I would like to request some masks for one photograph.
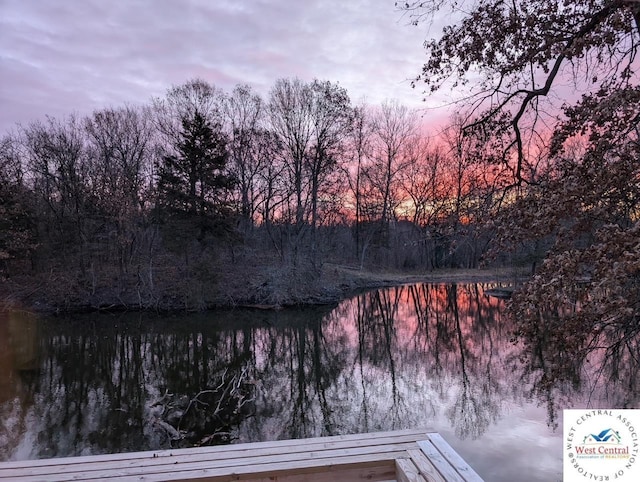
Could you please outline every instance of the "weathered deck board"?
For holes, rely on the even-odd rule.
[[[150,470],[158,467],[194,464],[198,464],[205,460],[209,467],[219,467],[256,464],[258,459],[263,463],[309,459],[316,457],[334,457],[367,453],[392,452],[402,451],[414,445],[416,438],[425,436],[424,431],[393,437],[378,437],[364,440],[359,436],[338,440],[311,439],[300,440],[293,446],[288,441],[263,443],[246,448],[245,444],[216,447],[206,447],[199,450],[187,449],[190,453],[184,454],[182,450],[175,450],[165,454],[145,453],[131,453],[120,460],[114,461],[108,456],[75,457],[34,461],[34,467],[27,462],[12,462],[7,464],[5,471],[13,466],[22,475],[69,473],[77,465],[82,466],[78,469],[86,472],[90,471],[121,470],[129,468],[134,471],[144,468]],[[0,469],[0,479],[4,472]]]
[[[418,449],[408,451],[409,456],[418,469],[421,475],[430,482],[449,482],[449,481],[423,452],[419,449]]]
[[[393,460],[407,450],[414,446],[415,442],[382,446],[371,446],[335,449],[308,452],[298,451],[274,455],[248,455],[231,458],[191,458],[187,462],[179,455],[170,459],[165,458],[161,463],[155,463],[151,460],[141,460],[137,465],[135,460],[117,464],[108,461],[103,464],[95,462],[90,464],[69,466],[65,465],[58,465],[34,468],[22,468],[15,472],[25,476],[36,476],[47,474],[51,477],[59,475],[63,480],[75,471],[81,471],[87,480],[94,478],[92,474],[99,478],[106,472],[115,477],[145,475],[175,471],[197,471],[206,470],[213,475],[227,474],[232,469],[250,472],[260,470],[261,466],[268,466],[273,467],[282,465],[286,468],[287,464],[296,468],[302,468],[311,465],[325,466],[325,459],[329,465],[334,464],[339,461],[343,464],[351,464],[353,460],[361,461]]]
[[[324,471],[313,471],[305,473],[287,474],[278,476],[276,480],[279,482],[335,482],[339,481],[364,482],[396,482],[396,470],[392,462],[387,464],[378,466],[364,467],[359,466],[354,469],[345,469],[341,468],[335,469],[330,468]],[[262,477],[260,478],[248,479],[247,482],[274,482],[274,477]]]
[[[250,458],[242,465],[228,464],[216,467],[215,461],[203,461],[196,464],[181,464],[175,463],[167,466],[147,467],[142,470],[120,469],[83,471],[81,466],[77,465],[75,470],[60,471],[23,476],[18,473],[9,474],[9,480],[18,480],[22,482],[34,482],[39,480],[56,481],[81,480],[102,480],[108,478],[112,480],[191,480],[204,479],[213,481],[248,480],[278,477],[278,480],[286,475],[297,475],[316,472],[336,471],[365,472],[364,479],[369,480],[388,480],[390,474],[394,474],[394,461],[400,452],[387,452],[370,454],[321,458],[297,460],[265,461],[258,458]],[[375,478],[371,478],[372,473],[378,474]]]
[[[457,472],[461,475],[466,482],[482,482],[481,478],[444,439],[439,433],[431,433],[427,436],[429,440],[445,458],[450,465],[454,467]],[[423,441],[418,441],[418,445],[423,449],[427,442]]]
[[[426,479],[421,475],[419,470],[416,466],[412,459],[408,458],[400,458],[395,460],[396,466],[396,476],[397,482],[426,482]]]
[[[255,481],[318,482],[337,480],[369,481],[434,482],[452,481],[477,482],[482,480],[439,435],[421,430],[405,430],[393,432],[386,432],[222,446],[54,459],[0,463],[0,482],[10,480],[19,482],[84,480],[145,481],[186,480],[228,481],[235,480]]]
[[[227,458],[241,458],[250,455],[267,455],[353,447],[355,442],[360,446],[368,446],[385,445],[408,442],[412,443],[422,439],[430,433],[423,430],[400,430],[391,432],[377,432],[302,439],[297,439],[203,447],[149,451],[72,457],[5,462],[0,465],[0,469],[8,467],[35,467],[40,466],[86,464],[96,462],[102,465],[106,459],[118,463],[120,467],[128,461],[138,461],[145,459],[160,463],[164,457],[170,457],[172,464],[176,456],[201,458],[213,454]]]

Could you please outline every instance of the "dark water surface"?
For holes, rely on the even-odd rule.
[[[561,408],[615,406],[615,389],[600,375],[584,368],[572,383],[540,388],[540,367],[532,366],[522,348],[512,343],[512,325],[501,314],[502,302],[482,293],[495,284],[447,285],[421,284],[375,291],[350,298],[331,308],[311,308],[279,311],[233,310],[201,314],[158,316],[150,314],[88,315],[40,320],[24,312],[0,313],[0,460],[28,459],[143,450],[216,443],[258,441],[422,427],[438,432],[488,481],[552,481],[561,479]]]

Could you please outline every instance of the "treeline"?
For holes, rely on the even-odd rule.
[[[324,263],[333,262],[359,267],[429,269],[478,266],[491,236],[479,221],[491,214],[503,176],[481,144],[465,135],[459,119],[437,135],[426,131],[418,113],[392,101],[379,106],[354,105],[345,89],[329,81],[276,80],[266,100],[243,84],[227,93],[201,80],[192,80],[145,105],[103,109],[85,117],[51,118],[18,127],[0,140],[0,273],[24,292],[36,288],[55,304],[183,305],[199,309],[214,303],[265,299],[279,288],[281,298],[296,299],[296,292],[319,277]]]

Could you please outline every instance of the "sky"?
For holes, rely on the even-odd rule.
[[[101,108],[146,103],[153,97],[162,97],[169,88],[195,78],[201,78],[228,92],[239,83],[247,83],[266,98],[276,79],[297,77],[308,82],[315,78],[337,82],[346,89],[354,103],[364,99],[371,105],[395,98],[408,107],[423,109],[443,103],[434,100],[424,103],[420,88],[411,89],[410,80],[418,75],[425,58],[423,42],[430,35],[425,26],[414,27],[394,6],[394,0],[14,0],[0,0],[0,134],[48,115],[59,118],[75,113],[82,115]],[[442,111],[427,109],[425,116],[439,116]]]

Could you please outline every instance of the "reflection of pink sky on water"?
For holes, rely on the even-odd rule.
[[[388,289],[361,295],[343,302],[325,318],[324,334],[326,346],[340,346],[347,351],[347,360],[339,379],[325,390],[323,396],[332,401],[331,424],[339,426],[342,433],[422,427],[439,432],[488,480],[512,480],[524,470],[537,473],[541,480],[553,480],[561,471],[561,453],[560,434],[547,428],[545,408],[528,399],[527,388],[513,371],[520,350],[510,341],[508,323],[499,316],[502,301],[484,296],[483,291],[494,286],[460,285],[454,289],[443,285],[416,285]],[[255,424],[250,423],[244,435],[248,441],[253,430],[265,429],[264,438],[287,438],[286,422],[262,424],[259,418]],[[309,413],[316,423],[327,419],[320,409],[321,396],[310,383],[306,395],[311,398]],[[506,453],[518,462],[505,464],[497,463]],[[327,435],[316,428],[306,436]],[[295,386],[291,386],[280,393],[295,393]],[[294,415],[289,412],[280,414],[283,421]],[[540,453],[531,458],[532,450]]]
[[[546,400],[537,400],[532,394],[532,379],[523,376],[523,367],[519,360],[521,349],[511,341],[512,324],[499,314],[503,301],[483,295],[483,291],[496,285],[459,285],[455,289],[442,285],[415,285],[388,289],[366,294],[344,301],[327,317],[323,332],[328,346],[344,346],[350,355],[340,379],[324,395],[333,401],[338,415],[331,422],[340,426],[341,433],[420,427],[439,432],[488,480],[519,480],[523,473],[530,474],[527,480],[559,480],[561,472],[561,430],[549,428]],[[557,394],[559,416],[563,407],[599,404],[606,400],[605,387],[585,371],[588,393],[567,395],[562,386]],[[282,423],[266,428],[278,438],[286,438]],[[321,411],[316,411],[315,417],[322,419]],[[308,435],[325,435],[320,431]]]
[[[237,432],[241,442],[420,427],[439,432],[488,481],[516,481],[521,473],[532,474],[528,480],[558,480],[561,468],[561,433],[547,426],[549,402],[559,416],[563,408],[616,406],[627,395],[623,386],[609,386],[597,370],[602,360],[594,355],[581,369],[581,387],[562,382],[547,392],[532,392],[540,370],[528,374],[521,347],[511,342],[512,323],[501,313],[503,302],[483,295],[492,285],[421,285],[391,288],[358,295],[332,309],[284,310],[277,313],[239,310],[155,319],[145,315],[119,321],[93,315],[66,322],[58,319],[41,329],[40,365],[21,372],[5,355],[37,346],[15,331],[30,324],[13,322],[11,336],[0,341],[6,350],[0,360],[0,384],[12,395],[0,404],[3,431],[0,435],[0,455],[5,458],[29,458],[163,447],[163,438],[158,438],[156,401],[166,391],[191,396],[226,370],[241,366],[255,385],[255,413],[241,422]],[[6,319],[0,321],[0,333],[10,333]],[[34,381],[29,385],[13,383],[17,380]],[[17,428],[10,438],[7,427]],[[136,429],[141,433],[118,432]]]

